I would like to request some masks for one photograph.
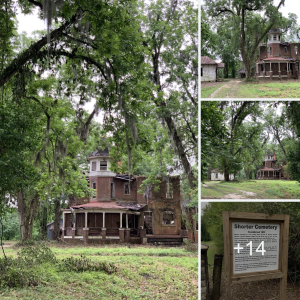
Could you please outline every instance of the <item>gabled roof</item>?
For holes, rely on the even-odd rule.
[[[95,157],[103,156],[104,157],[108,157],[109,155],[109,147],[107,147],[103,149],[98,149],[90,154],[88,157],[88,159]]]
[[[209,57],[207,56],[201,56],[201,64],[210,64],[214,65],[213,64],[217,65],[217,63]]]

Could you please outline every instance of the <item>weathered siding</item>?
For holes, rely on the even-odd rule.
[[[212,172],[211,175],[211,180],[218,181],[218,180],[222,181],[220,180],[225,180],[225,177],[223,173],[216,173]],[[230,174],[229,177],[230,180],[233,180],[234,178],[234,174]],[[216,174],[218,174],[217,178],[216,175]]]
[[[203,76],[201,76],[201,81],[216,81],[217,79],[216,75],[217,65],[201,65],[202,71]]]

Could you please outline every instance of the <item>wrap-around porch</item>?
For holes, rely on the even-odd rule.
[[[277,180],[281,179],[281,169],[275,169],[273,170],[258,170],[257,173],[257,179],[264,179],[273,180]]]
[[[299,63],[288,60],[275,60],[269,61],[271,60],[267,60],[265,61],[261,61],[256,63],[256,77],[261,78],[271,78],[269,79],[276,78],[298,78],[298,64]]]
[[[68,209],[63,211],[62,239],[76,239],[83,240],[86,245],[92,239],[104,240],[108,239],[113,240],[118,240],[121,242],[128,241],[132,238],[142,237],[146,235],[146,231],[141,223],[144,219],[140,217],[141,212],[125,210],[87,210],[85,211],[76,209]]]

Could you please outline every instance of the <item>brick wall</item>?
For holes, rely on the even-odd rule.
[[[201,300],[208,300],[209,298],[209,279],[208,268],[207,253],[209,246],[205,245],[201,245]]]

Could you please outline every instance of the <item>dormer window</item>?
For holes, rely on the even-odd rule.
[[[277,35],[274,35],[273,38],[274,41],[278,40],[277,39]]]
[[[270,34],[269,38],[270,42],[272,40],[272,36]]]
[[[91,171],[96,171],[96,167],[97,163],[98,162],[94,161],[91,163]]]
[[[107,161],[100,161],[100,171],[107,171]]]
[[[278,41],[280,41],[280,34],[278,37]]]

